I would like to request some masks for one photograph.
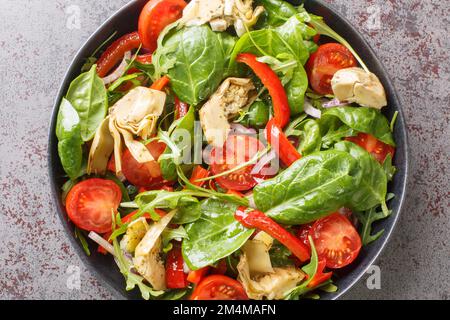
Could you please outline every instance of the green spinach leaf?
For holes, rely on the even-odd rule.
[[[186,231],[189,238],[184,240],[182,246],[183,258],[191,270],[195,270],[213,264],[217,261],[230,255],[241,247],[252,235],[254,230],[245,228],[242,224],[235,220],[234,215],[238,205],[214,199],[207,199],[201,204],[202,214],[199,220],[186,226]]]
[[[96,65],[93,65],[90,71],[82,74],[71,82],[66,98],[72,105],[78,113],[80,120],[80,128],[83,141],[90,141],[93,137],[99,125],[104,119],[106,115],[108,106],[107,91],[103,82],[96,72]]]
[[[276,26],[282,24],[287,21],[287,20],[298,12],[294,6],[289,3],[285,1],[279,0],[257,0],[257,4],[264,6],[265,12],[261,18],[257,25],[258,27],[271,26]]]
[[[168,70],[168,74],[171,81],[171,87],[180,100],[195,106],[210,96],[217,88],[228,71],[228,67],[229,57],[225,55],[231,51],[232,44],[232,38],[228,35],[213,32],[207,24],[202,26],[186,27],[176,31],[168,36],[163,43],[156,56],[161,60],[156,63],[164,70]]]
[[[387,179],[383,167],[375,160],[373,156],[364,149],[354,143],[346,141],[341,141],[335,145],[335,149],[349,153],[357,161],[361,171],[361,176],[360,183],[353,193],[349,203],[350,207],[354,210],[361,211],[365,211],[383,202],[385,208],[385,200],[387,192]]]
[[[175,129],[170,133],[170,138],[180,152],[180,155],[175,154],[169,145],[166,148],[164,154],[160,157],[159,161],[163,178],[169,181],[174,181],[178,178],[177,173],[176,165],[181,163],[182,159],[184,159],[184,152],[190,152],[192,148],[187,148],[187,141],[182,140],[187,138],[189,138],[182,133],[189,132],[190,134],[190,139],[189,146],[192,146],[193,142],[194,127],[195,121],[195,112],[194,107],[190,107],[188,112],[179,122]]]
[[[83,142],[81,136],[81,132],[80,119],[78,114],[69,101],[63,98],[58,112],[56,128],[56,133],[58,140],[58,153],[64,170],[72,181],[81,175],[83,160],[83,149],[82,151]]]
[[[392,133],[390,129],[388,121],[384,115],[380,111],[373,108],[344,106],[340,107],[331,108],[322,113],[322,118],[325,119],[328,117],[337,117],[347,126],[359,132],[362,132],[370,134],[374,136],[381,141],[392,146],[395,146],[395,144]]]
[[[317,151],[320,151],[322,143],[322,139],[319,125],[316,120],[309,119],[302,123],[299,129],[301,130],[299,135],[300,139],[300,144],[298,148],[299,152],[304,156],[305,156]]]
[[[257,208],[266,213],[278,222],[286,224],[305,224],[318,219],[338,209],[348,203],[353,193],[360,182],[360,170],[357,162],[352,156],[345,152],[333,150],[314,153],[299,160],[273,179],[267,180],[256,186],[254,190],[254,198]]]

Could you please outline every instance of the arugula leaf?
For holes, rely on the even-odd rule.
[[[178,228],[174,229],[166,228],[162,233],[162,242],[163,252],[165,253],[169,252],[172,248],[173,247],[171,243],[169,243],[173,240],[181,241],[181,239],[185,239],[189,237],[188,236],[183,226],[179,226]]]
[[[100,50],[116,36],[117,32],[116,30],[115,32],[110,35],[91,55],[90,57],[86,58],[85,62],[82,67],[81,70],[81,72],[85,72],[89,71],[92,67],[97,61],[97,58],[95,57]]]
[[[391,215],[392,211],[390,210],[387,211],[382,209],[380,211],[379,206],[375,206],[377,207],[372,208],[367,211],[363,212],[354,212],[354,213],[358,220],[361,224],[360,228],[360,232],[362,243],[365,246],[378,239],[384,233],[384,229],[381,230],[374,234],[372,234],[372,224],[377,221],[384,219]],[[391,193],[386,196],[386,202],[394,198],[394,194]]]
[[[387,179],[384,169],[374,157],[364,149],[354,143],[347,141],[341,141],[335,145],[335,149],[349,153],[357,162],[360,168],[361,179],[359,184],[353,193],[350,200],[349,204],[352,209],[359,211],[367,210],[381,203],[385,209],[386,208],[385,201],[387,190]]]
[[[380,111],[373,108],[344,106],[342,107],[337,107],[331,108],[323,112],[322,117],[324,120],[328,117],[336,117],[346,125],[351,128],[359,132],[362,132],[370,134],[374,136],[379,140],[391,146],[395,146],[394,139],[387,120],[385,116]]]
[[[186,231],[189,238],[184,240],[182,246],[182,251],[184,259],[191,270],[196,270],[206,266],[211,265],[223,258],[227,257],[240,248],[252,235],[254,230],[246,228],[233,217],[238,205],[214,199],[206,199],[201,204],[202,216],[197,221],[186,226]]]
[[[90,141],[93,138],[98,127],[104,119],[106,115],[108,106],[107,91],[103,82],[96,72],[96,65],[93,65],[89,71],[78,76],[70,85],[66,97],[78,114],[80,119],[80,126],[81,136],[84,142]]]
[[[82,231],[77,227],[75,227],[75,232],[74,232],[76,240],[77,239],[79,239],[83,249],[88,256],[92,255],[91,254],[88,243]]]
[[[311,248],[311,258],[310,263],[302,267],[302,271],[306,273],[308,277],[305,281],[298,286],[292,289],[288,292],[286,294],[285,300],[297,300],[303,295],[304,295],[310,291],[316,289],[307,287],[317,273],[318,265],[319,262],[317,252],[313,241],[310,235],[309,240]]]
[[[387,177],[388,182],[389,181],[392,181],[393,177],[395,174],[397,170],[395,166],[393,166],[392,161],[392,155],[389,153],[388,153],[383,163],[383,168]]]
[[[253,193],[256,207],[278,222],[286,224],[305,224],[316,220],[338,209],[348,203],[357,186],[359,185],[360,171],[357,161],[346,152],[334,150],[317,152],[302,158],[273,179],[267,180],[256,186]]]

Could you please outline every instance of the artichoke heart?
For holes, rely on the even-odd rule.
[[[242,108],[252,103],[256,97],[255,87],[251,79],[239,78],[227,78],[220,86],[217,90],[203,106],[199,112],[200,121],[208,143],[216,147],[222,147],[231,129],[228,119],[237,115]]]
[[[288,291],[294,288],[305,278],[305,274],[300,269],[293,267],[274,268],[272,273],[257,274],[250,272],[249,260],[244,252],[241,256],[240,261],[237,267],[239,273],[238,280],[243,286],[249,298],[257,300],[262,300],[264,297],[270,300],[277,299],[283,299]]]
[[[208,23],[209,22],[213,31],[225,31],[233,24],[238,36],[242,36],[246,31],[246,29],[251,27],[256,24],[259,17],[264,11],[264,6],[258,6],[253,10],[253,0],[192,0],[185,8],[183,12],[182,22],[188,26],[196,26]]]
[[[162,114],[166,98],[166,94],[163,92],[143,87],[136,87],[127,94],[114,105],[110,108],[108,117],[102,122],[95,135],[90,151],[87,169],[87,174],[104,174],[106,171],[107,163],[110,156],[114,151],[116,170],[117,176],[122,176],[122,172],[121,157],[124,143],[134,158],[140,163],[146,163],[154,160],[151,154],[141,141],[150,138],[156,128],[158,118]]]
[[[176,213],[176,210],[173,210],[158,221],[152,224],[144,236],[135,249],[135,254],[133,259],[133,263],[138,273],[144,277],[152,286],[156,290],[165,290],[166,288],[165,269],[164,264],[160,257],[162,240],[161,239],[161,235]]]

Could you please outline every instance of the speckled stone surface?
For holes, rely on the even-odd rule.
[[[2,82],[0,90],[0,244],[0,299],[113,299],[117,298],[86,269],[71,247],[51,203],[47,170],[47,135],[53,101],[65,71],[78,48],[103,21],[128,1],[124,0],[95,1],[91,0],[0,0],[0,71]],[[345,295],[346,299],[450,299],[449,168],[450,139],[449,124],[450,102],[449,94],[450,2],[437,0],[328,0],[362,32],[386,67],[399,93],[405,112],[411,150],[411,181],[406,206],[393,237],[377,263],[381,270],[381,290],[368,290],[365,277]],[[80,286],[70,278],[78,268],[81,276]],[[79,20],[72,18],[79,14]]]

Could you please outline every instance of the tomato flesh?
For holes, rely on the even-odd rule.
[[[150,189],[159,188],[165,184],[158,161],[156,161],[165,150],[166,146],[164,143],[153,141],[148,144],[147,148],[150,152],[155,160],[145,163],[140,163],[134,158],[129,150],[125,151],[122,157],[122,170],[125,177],[130,183],[136,186]]]
[[[356,229],[346,217],[338,213],[334,213],[329,216],[318,220],[314,223],[309,233],[313,239],[319,258],[326,260],[326,267],[334,269],[345,267],[354,261],[358,255],[362,245],[360,237]]]
[[[307,72],[311,88],[318,93],[324,95],[333,93],[331,85],[331,80],[335,73],[341,69],[358,66],[356,60],[350,51],[343,45],[336,43],[326,43],[328,44],[321,45],[316,52],[311,55],[305,67]]]
[[[112,212],[117,212],[117,209],[120,204],[122,196],[119,186],[111,180],[94,178],[92,179],[84,180],[73,187],[68,194],[66,201],[66,209],[70,220],[79,228],[88,231],[93,231],[101,234],[111,231],[112,221]]]
[[[233,279],[226,276],[220,275],[212,275],[203,279],[198,285],[195,289],[190,298],[190,300],[248,300],[248,297],[244,289],[241,284],[237,281]]]
[[[352,137],[348,137],[344,140],[350,141],[358,145],[363,148],[368,152],[372,154],[375,159],[382,164],[383,164],[388,154],[394,157],[395,152],[395,148],[382,142],[378,140],[373,136],[369,134],[364,133],[360,133],[356,136]]]
[[[144,48],[152,52],[157,48],[157,40],[162,30],[168,25],[181,18],[183,9],[187,5],[185,1],[181,0],[150,0],[144,7],[140,15],[138,23],[138,32]]]
[[[211,155],[212,162],[211,165],[211,170],[214,176],[232,169],[244,162],[246,162],[253,158],[258,152],[264,150],[264,145],[257,139],[249,136],[241,135],[232,135],[226,141],[223,148],[216,148],[212,150]],[[253,169],[254,165],[249,165],[227,175],[218,177],[214,180],[223,188],[238,191],[246,191],[252,188],[257,184],[255,178],[265,178],[261,175],[255,175],[251,173]]]

